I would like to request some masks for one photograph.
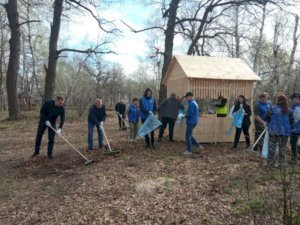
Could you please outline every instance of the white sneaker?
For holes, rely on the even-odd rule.
[[[128,142],[132,143],[133,141],[133,139],[129,139],[131,140]]]
[[[200,143],[198,147],[199,150],[203,150],[204,148]]]
[[[182,155],[192,155],[192,152],[186,151],[182,153],[184,154]]]

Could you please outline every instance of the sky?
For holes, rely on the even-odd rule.
[[[145,43],[147,36],[146,32],[136,33],[131,32],[129,28],[124,25],[121,21],[122,20],[134,28],[141,29],[145,27],[145,22],[151,14],[150,7],[144,7],[141,5],[134,4],[134,2],[130,0],[126,0],[126,4],[115,4],[108,9],[105,9],[103,16],[108,20],[112,20],[122,32],[119,37],[114,37],[113,43],[110,48],[118,54],[110,54],[104,56],[106,60],[119,63],[123,66],[124,70],[127,74],[136,71],[141,61],[144,61],[149,51]],[[101,35],[103,38],[103,32],[99,34],[99,30],[97,22],[89,16],[86,15],[76,16],[77,17],[72,16],[66,30],[63,30],[62,35],[66,40],[66,44],[71,47],[83,48],[84,49],[89,47],[98,41],[102,42]]]
[[[149,50],[145,42],[148,36],[147,32],[135,33],[131,32],[130,29],[121,22],[121,19],[132,27],[138,30],[147,27],[146,22],[157,9],[159,15],[161,10],[152,6],[146,6],[141,3],[136,4],[137,0],[123,0],[123,3],[113,4],[108,8],[101,10],[102,17],[108,20],[113,20],[116,25],[122,32],[120,36],[114,37],[113,43],[110,49],[118,53],[106,55],[103,57],[108,61],[120,63],[123,67],[126,74],[129,74],[137,70],[139,65],[143,62],[146,61],[149,56]],[[71,16],[71,20],[68,24],[65,29],[62,30],[62,36],[68,47],[85,49],[96,44],[98,42],[102,42],[101,37],[103,37],[103,32],[99,34],[99,28],[97,22],[90,15],[77,15]],[[176,35],[174,54],[184,53],[180,48],[182,45],[182,40]],[[288,8],[288,10],[294,13],[300,14],[300,4],[295,7]],[[270,31],[270,36],[274,32],[271,23],[266,26]]]

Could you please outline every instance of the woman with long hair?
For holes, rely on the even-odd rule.
[[[244,115],[241,128],[237,127],[236,126],[236,131],[234,141],[232,148],[237,148],[240,138],[242,131],[243,131],[245,138],[246,142],[246,146],[245,149],[248,149],[250,146],[250,141],[249,128],[251,124],[251,122],[250,118],[252,114],[251,108],[246,102],[246,100],[244,96],[242,95],[240,95],[234,107],[233,113],[237,113],[240,109],[242,111]]]
[[[269,142],[269,148],[267,162],[267,166],[270,168],[274,167],[275,161],[275,155],[277,146],[278,146],[279,156],[279,163],[284,165],[285,161],[285,155],[286,147],[288,142],[288,138],[291,132],[291,127],[289,117],[290,112],[288,106],[287,98],[283,95],[279,95],[277,98],[277,104],[274,106],[272,106],[270,112],[268,113],[267,120],[269,123],[269,135],[270,133]]]

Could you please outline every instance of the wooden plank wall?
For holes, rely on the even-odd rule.
[[[204,98],[208,97],[215,98],[215,100],[218,96],[220,94],[229,100],[232,96],[237,97],[240,95],[244,95],[248,100],[250,105],[252,100],[252,96],[253,82],[251,81],[242,81],[224,80],[220,80],[198,79],[191,79],[190,82],[191,87],[191,91],[193,92],[196,99],[199,98]]]
[[[252,108],[253,96],[253,81],[214,80],[206,79],[185,79],[171,80],[168,81],[168,95],[173,92],[181,97],[187,91],[193,91],[195,99],[209,97],[213,98],[217,98],[220,93],[229,101],[232,97],[236,98],[240,95],[244,95],[248,101]],[[235,127],[230,135],[225,135],[225,131],[230,127],[232,120],[229,116],[225,118],[218,118],[214,115],[209,116],[205,115],[200,118],[200,124],[196,128],[194,133],[198,140],[205,143],[224,142],[232,142],[234,137],[235,131]],[[177,140],[184,140],[185,136],[185,124],[180,125],[176,124],[175,129],[175,133],[174,135]],[[253,131],[254,125],[253,123],[250,129],[251,141],[253,141]],[[243,134],[240,141],[245,141]],[[252,121],[253,121],[253,116],[251,117]]]

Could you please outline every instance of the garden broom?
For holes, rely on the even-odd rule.
[[[94,161],[92,160],[90,160],[85,156],[73,145],[64,137],[60,134],[58,135],[70,146],[85,160],[85,165],[87,165],[91,163],[92,162]],[[52,129],[56,134],[58,132],[52,127],[51,123],[47,121],[46,123],[46,127],[47,126]]]
[[[103,125],[101,125],[100,128],[102,131],[106,142],[108,146],[109,151],[103,153],[103,155],[112,155],[117,154],[121,151],[112,150],[109,142],[106,135]]]

